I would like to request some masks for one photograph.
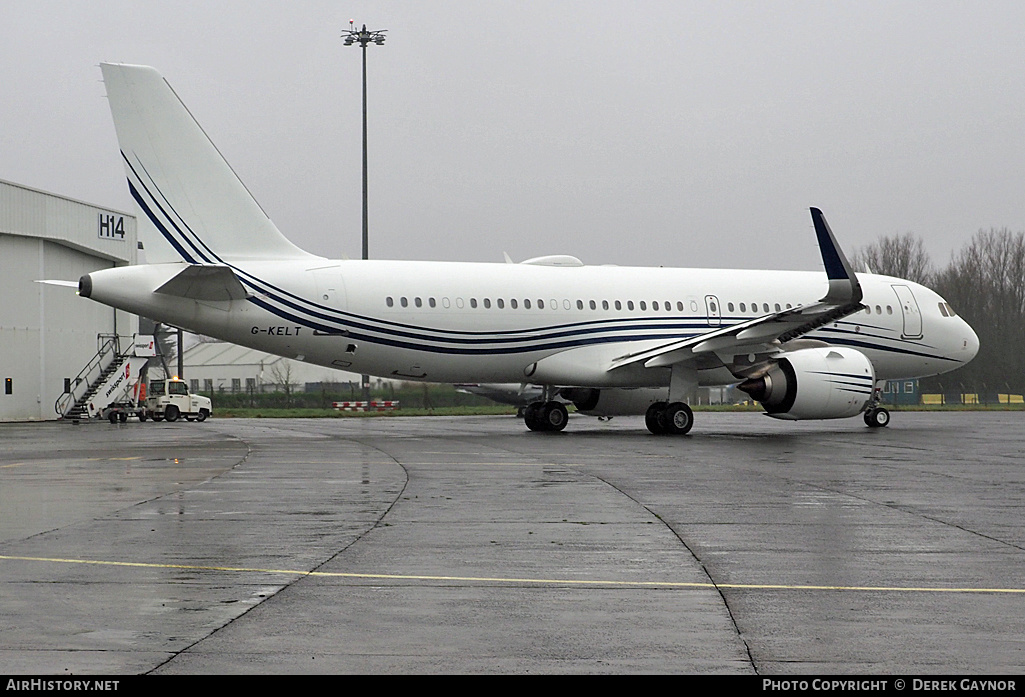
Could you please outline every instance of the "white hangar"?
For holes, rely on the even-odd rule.
[[[0,180],[0,397],[0,420],[37,420],[56,419],[55,402],[97,352],[102,337],[120,336],[122,342],[129,341],[138,330],[138,318],[77,296],[75,288],[36,282],[42,280],[76,281],[83,273],[137,262],[136,217],[125,212],[97,206]]]

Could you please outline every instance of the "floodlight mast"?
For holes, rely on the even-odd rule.
[[[368,188],[367,123],[367,76],[366,47],[371,41],[377,45],[383,45],[385,38],[384,33],[388,30],[367,30],[365,23],[360,30],[354,30],[354,22],[350,19],[350,29],[343,32],[344,45],[350,46],[358,43],[362,50],[362,138],[362,259],[366,261],[369,257],[368,244]],[[369,399],[369,375],[362,375],[362,389],[364,401]]]
[[[362,183],[363,187],[362,242],[362,259],[368,259],[368,209],[367,124],[367,79],[366,46],[372,42],[378,45],[383,45],[385,39],[384,34],[385,30],[369,31],[364,24],[360,30],[351,29],[343,32],[344,45],[348,46],[358,44],[362,50],[362,71],[363,147],[363,176]],[[350,27],[354,26],[351,19]]]

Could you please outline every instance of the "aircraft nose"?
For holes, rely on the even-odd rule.
[[[972,327],[962,320],[963,324],[962,340],[960,349],[961,357],[965,364],[970,361],[977,355],[980,345],[979,339]]]

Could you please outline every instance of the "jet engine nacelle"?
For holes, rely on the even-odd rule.
[[[747,380],[738,387],[763,405],[769,415],[776,418],[793,420],[842,418],[854,416],[861,412],[872,396],[875,382],[874,366],[865,355],[852,348],[830,347],[801,349],[784,355],[763,376]]]
[[[579,413],[591,416],[605,417],[644,414],[652,403],[666,400],[668,396],[668,388],[564,388],[559,391],[560,396],[571,401]]]

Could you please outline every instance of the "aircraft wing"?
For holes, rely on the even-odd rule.
[[[806,307],[799,307],[773,313],[745,322],[693,337],[617,358],[610,367],[609,371],[641,362],[646,368],[664,367],[694,359],[703,354],[715,353],[726,366],[739,368],[735,372],[745,376],[748,371],[742,370],[745,360],[738,360],[739,356],[773,354],[778,352],[782,343],[801,336],[819,327],[863,309],[859,302],[834,306],[820,302]]]
[[[779,311],[697,336],[618,357],[611,364],[609,371],[641,363],[647,368],[665,367],[713,355],[719,360],[712,362],[724,364],[737,376],[750,377],[760,372],[769,356],[779,352],[782,344],[862,309],[862,288],[820,210],[812,207],[811,212],[829,283],[828,293],[818,303]]]

